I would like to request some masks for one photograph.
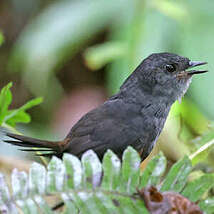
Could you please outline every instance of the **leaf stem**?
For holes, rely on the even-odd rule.
[[[189,156],[190,160],[191,160],[201,153],[202,152],[206,150],[210,147],[214,145],[214,139],[212,140],[201,147],[195,152]]]

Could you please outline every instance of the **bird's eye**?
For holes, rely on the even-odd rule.
[[[167,71],[169,72],[173,72],[176,71],[176,66],[172,64],[168,64],[165,66]]]

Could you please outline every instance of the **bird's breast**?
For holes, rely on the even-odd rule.
[[[152,140],[156,139],[157,135],[158,137],[160,133],[163,128],[165,122],[168,114],[169,112],[170,106],[168,106],[163,103],[157,103],[155,104],[151,104],[141,108],[141,119],[142,127],[141,125],[142,132],[140,133],[147,133],[148,138],[152,138],[150,139]]]

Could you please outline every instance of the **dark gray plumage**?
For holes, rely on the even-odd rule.
[[[56,155],[61,156],[63,152],[68,152],[80,157],[86,150],[91,149],[95,151],[100,158],[102,158],[107,149],[111,149],[120,157],[127,146],[131,146],[138,150],[144,160],[150,153],[163,127],[172,104],[178,99],[182,97],[188,88],[193,74],[202,73],[207,71],[185,71],[189,68],[205,64],[204,62],[197,62],[191,61],[187,58],[179,56],[175,54],[167,53],[157,53],[151,55],[144,60],[127,79],[121,87],[118,93],[110,98],[102,105],[86,114],[73,126],[65,139],[59,142],[53,142],[45,141],[8,133],[8,136],[18,140],[18,142],[13,140],[6,142],[25,147],[40,147],[49,148]]]

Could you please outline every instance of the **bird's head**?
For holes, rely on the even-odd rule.
[[[175,100],[180,98],[184,95],[188,88],[191,81],[192,76],[196,74],[200,74],[208,71],[202,70],[196,70],[191,68],[198,66],[206,64],[206,62],[192,61],[185,57],[170,53],[155,53],[146,58],[141,64],[138,69],[142,72],[143,76],[149,81],[150,79],[152,83],[156,92],[162,94],[162,93],[171,96]]]

